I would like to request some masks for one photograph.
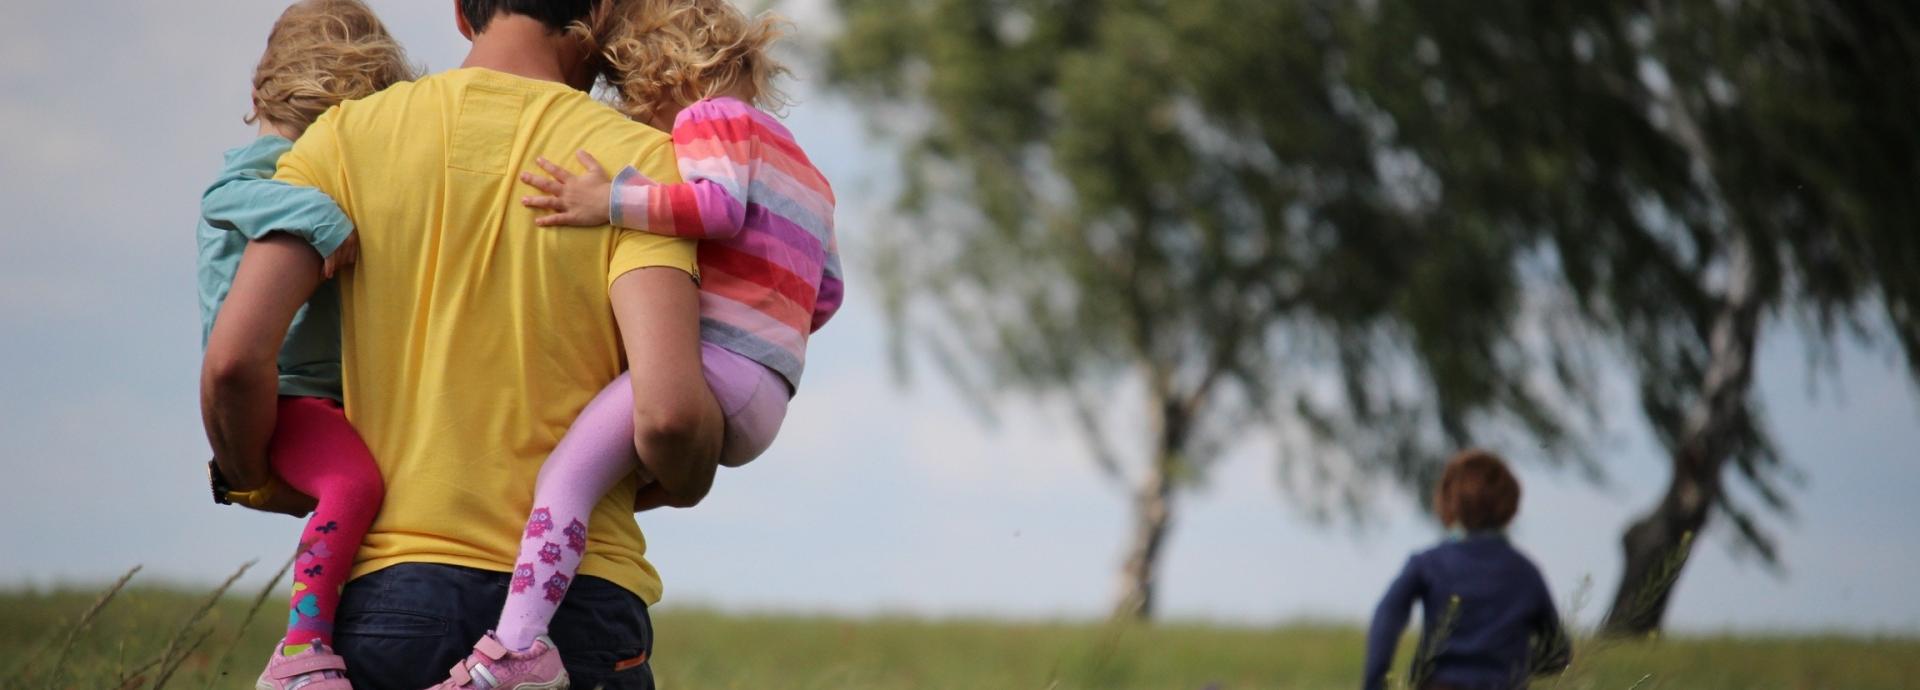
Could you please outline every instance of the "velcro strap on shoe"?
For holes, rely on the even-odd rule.
[[[302,686],[299,690],[354,690],[350,682],[343,678],[327,678],[314,681]]]
[[[510,652],[502,644],[491,635],[482,637],[476,644],[474,651],[490,660],[499,660],[506,657]]]
[[[274,678],[283,680],[321,671],[345,671],[347,667],[343,658],[334,654],[316,654],[308,656],[283,660],[272,669]]]
[[[466,669],[468,661],[464,659],[450,669],[449,676],[453,681],[455,686],[464,686],[469,684],[472,678]]]

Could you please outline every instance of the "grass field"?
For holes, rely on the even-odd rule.
[[[664,688],[816,689],[1123,689],[1356,688],[1363,643],[1360,630],[1336,627],[1224,628],[1182,624],[1119,627],[1077,623],[1055,624],[727,615],[668,607],[656,613],[656,674]],[[117,594],[74,638],[63,662],[57,658],[68,633],[100,596],[100,591],[0,594],[0,689],[43,688],[248,688],[285,615],[276,587],[243,631],[257,593],[220,598],[208,607],[209,594],[133,587]],[[1582,643],[1571,673],[1536,683],[1535,688],[1646,690],[1839,690],[1920,689],[1920,639],[1813,638],[1669,639],[1631,644]]]

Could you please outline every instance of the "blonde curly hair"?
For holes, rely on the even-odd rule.
[[[414,79],[417,70],[407,61],[405,52],[370,8],[358,0],[302,0],[287,8],[272,27],[266,50],[254,72],[252,98],[254,109],[244,120],[249,124],[263,121],[302,133],[319,115],[340,102],[369,96],[393,84]]]
[[[617,97],[615,106],[624,114],[640,122],[659,123],[691,103],[716,96],[734,95],[762,109],[777,111],[789,103],[774,81],[790,71],[770,54],[770,48],[785,35],[785,20],[771,12],[749,17],[726,0],[620,0],[599,42],[607,64],[605,76]]]

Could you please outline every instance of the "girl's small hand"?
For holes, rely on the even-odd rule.
[[[342,244],[329,256],[324,259],[323,266],[323,276],[328,279],[332,279],[339,269],[357,262],[359,244],[356,230],[350,234]]]
[[[542,177],[529,172],[522,172],[521,181],[545,192],[546,196],[523,197],[522,202],[527,207],[551,210],[556,212],[539,218],[535,221],[538,226],[552,226],[559,225],[585,227],[605,225],[609,222],[609,202],[611,179],[596,159],[583,150],[576,154],[585,167],[584,172],[577,174],[570,173],[542,157],[535,162],[550,177]]]

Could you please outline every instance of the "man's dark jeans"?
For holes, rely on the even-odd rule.
[[[347,661],[353,685],[361,690],[420,690],[446,679],[448,670],[472,650],[474,643],[496,624],[508,591],[509,574],[435,564],[399,564],[359,578],[345,587],[336,619],[336,649]],[[574,689],[653,690],[654,682],[648,657],[654,639],[646,604],[629,591],[600,578],[578,576],[551,623],[549,634],[560,651]]]

